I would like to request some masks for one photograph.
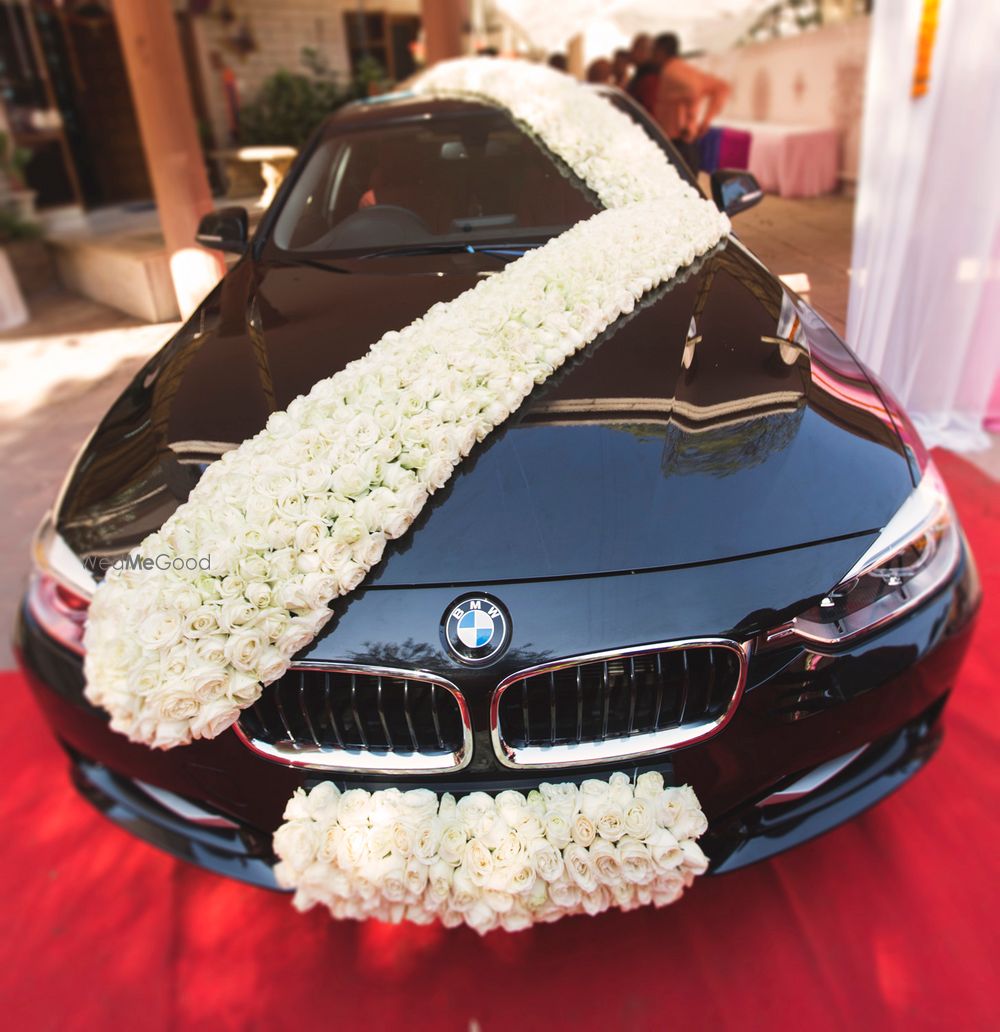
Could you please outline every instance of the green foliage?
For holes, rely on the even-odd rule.
[[[330,113],[349,101],[368,95],[370,83],[381,83],[385,79],[381,67],[370,58],[361,62],[355,79],[344,85],[340,84],[321,52],[309,47],[302,49],[302,64],[313,74],[309,75],[280,70],[266,80],[254,100],[243,107],[240,114],[239,140],[242,145],[285,145],[301,147],[320,122]]]
[[[15,210],[0,207],[0,246],[20,240],[35,239],[41,235],[41,229],[37,224],[26,220]]]
[[[6,175],[13,187],[18,188],[24,186],[24,172],[32,153],[31,149],[16,146],[7,132],[0,130],[0,167]]]

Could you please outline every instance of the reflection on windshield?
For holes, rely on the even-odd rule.
[[[551,236],[598,211],[599,205],[583,184],[501,112],[487,107],[473,107],[456,114],[331,134],[311,154],[275,224],[274,241],[282,250],[316,252],[346,252],[458,242],[509,241],[525,235]]]

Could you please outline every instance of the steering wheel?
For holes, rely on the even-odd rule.
[[[418,243],[433,235],[429,226],[416,212],[398,205],[386,204],[376,204],[361,209],[345,218],[331,230],[323,242],[324,246],[348,249],[377,245]]]

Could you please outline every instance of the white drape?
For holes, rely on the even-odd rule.
[[[910,95],[922,4],[914,0],[877,0],[873,20],[869,56],[847,332],[849,342],[909,408],[928,444],[969,451],[989,444],[981,424],[1000,369],[1000,181],[1000,4],[995,0],[941,0],[928,94],[915,100]]]

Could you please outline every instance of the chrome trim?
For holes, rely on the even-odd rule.
[[[496,757],[503,766],[514,769],[533,768],[557,768],[635,759],[692,745],[713,736],[723,729],[735,713],[745,687],[752,641],[742,643],[726,638],[696,638],[623,648],[574,656],[520,670],[501,681],[493,693],[490,709],[490,733]],[[738,682],[726,712],[719,718],[682,727],[595,742],[549,746],[512,747],[503,740],[499,725],[499,706],[502,695],[510,686],[530,677],[584,664],[699,647],[724,647],[736,653],[739,660]]]
[[[774,792],[757,802],[756,806],[760,808],[796,801],[817,790],[838,775],[859,757],[868,747],[867,743],[861,747],[818,766],[782,789]]]
[[[43,517],[35,531],[31,545],[32,558],[37,569],[51,576],[65,586],[88,600],[92,598],[97,586],[97,582],[91,573],[57,530],[54,521],[53,511],[49,511]]]
[[[234,821],[220,814],[211,811],[170,791],[147,783],[138,779],[132,779],[134,784],[161,806],[183,820],[205,827],[228,828],[235,829],[240,826]]]
[[[421,670],[332,662],[294,663],[288,671],[319,671],[327,673],[361,674],[434,684],[445,689],[454,699],[458,707],[463,729],[463,740],[460,750],[406,753],[393,750],[355,749],[342,749],[297,743],[274,743],[252,738],[245,732],[238,721],[233,727],[238,738],[248,749],[268,760],[288,767],[373,774],[437,774],[457,772],[465,768],[471,760],[473,739],[471,719],[466,701],[460,689],[445,678]]]

